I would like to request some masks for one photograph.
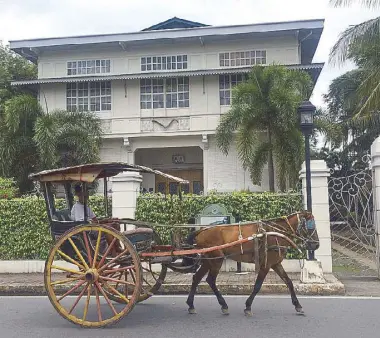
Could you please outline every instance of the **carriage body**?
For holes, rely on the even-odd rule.
[[[54,243],[45,264],[45,287],[52,304],[63,317],[77,324],[87,327],[100,327],[115,323],[131,311],[135,304],[147,299],[157,292],[165,279],[167,267],[164,263],[173,262],[173,257],[142,257],[141,253],[152,253],[153,247],[162,245],[160,237],[154,230],[151,224],[130,219],[113,218],[109,215],[107,183],[108,178],[127,171],[152,173],[174,179],[180,184],[188,183],[187,181],[147,167],[116,162],[110,163],[96,163],[43,171],[36,174],[28,175],[30,179],[40,182],[45,201],[50,231]],[[104,180],[104,208],[106,217],[96,219],[95,223],[88,218],[87,199],[83,201],[83,220],[78,221],[72,220],[71,213],[74,203],[74,186],[80,184],[83,191],[87,191],[89,187],[99,180]],[[61,304],[68,296],[78,294],[78,302],[70,310]],[[102,295],[111,310],[111,315],[106,320],[101,313],[100,299]],[[97,315],[90,319],[89,302],[92,298],[96,299]],[[79,301],[85,299],[84,312],[75,316],[73,312]],[[111,302],[112,301],[122,304],[125,308],[118,312]],[[126,225],[134,225],[135,229],[126,231]]]

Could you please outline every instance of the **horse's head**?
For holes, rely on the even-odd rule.
[[[288,218],[289,222],[292,226],[296,234],[301,240],[305,242],[306,248],[308,250],[314,251],[318,249],[320,244],[315,222],[314,217],[312,213],[308,211],[303,211],[297,213],[293,215]]]

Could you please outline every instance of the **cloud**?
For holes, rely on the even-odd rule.
[[[329,0],[235,0],[231,1],[219,0],[193,0],[189,1],[159,0],[142,0],[138,1],[126,0],[67,0],[63,1],[43,0],[0,0],[0,39],[5,42],[15,39],[23,39],[78,35],[115,33],[137,31],[174,16],[211,25],[230,25],[265,22],[299,20],[325,18],[325,29],[313,62],[327,62],[329,52],[341,32],[350,25],[358,23],[376,16],[380,16],[380,11],[366,10],[359,7],[334,9],[328,5]],[[317,84],[312,98],[314,104],[318,105],[322,104],[322,94],[326,92],[332,79],[353,67],[337,68],[326,64]]]

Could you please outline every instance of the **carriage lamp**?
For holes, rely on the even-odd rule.
[[[305,139],[305,155],[306,177],[306,184],[307,206],[307,210],[312,212],[312,207],[311,184],[310,159],[310,144],[309,140],[313,130],[314,115],[317,108],[309,101],[303,101],[299,107],[298,110],[300,125],[301,130],[304,135]],[[308,250],[308,260],[315,260],[314,255],[314,251]]]

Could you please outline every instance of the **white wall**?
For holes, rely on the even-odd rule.
[[[128,51],[123,51],[122,48],[102,47],[77,46],[75,49],[71,49],[66,51],[54,52],[43,51],[39,57],[38,72],[38,77],[42,78],[67,77],[67,61],[99,59],[110,59],[111,63],[111,74],[119,74],[140,73],[140,58],[143,56],[152,56],[188,54],[188,70],[194,70],[212,68],[219,68],[219,52],[229,52],[255,50],[267,50],[267,63],[295,64],[299,63],[298,47],[298,42],[295,36],[285,36],[283,37],[263,38],[257,37],[235,40],[225,40],[222,42],[208,42],[203,48],[200,44],[178,43],[180,42],[157,45],[147,45],[138,47],[128,46]]]
[[[263,171],[261,187],[252,184],[250,177],[248,172],[243,170],[241,163],[239,160],[235,145],[231,143],[229,153],[226,157],[217,147],[216,142],[214,137],[210,137],[210,142],[208,152],[207,178],[208,184],[208,190],[217,189],[215,190],[226,192],[232,192],[232,191],[249,189],[251,191],[265,191],[269,190],[268,181],[268,173],[266,166]]]

